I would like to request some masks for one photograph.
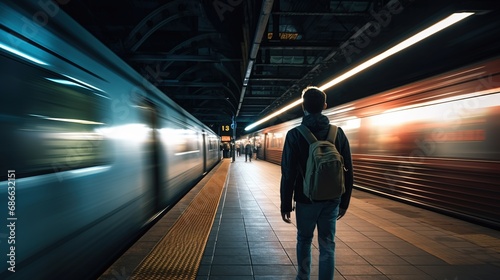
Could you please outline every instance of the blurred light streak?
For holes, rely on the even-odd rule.
[[[101,92],[106,92],[102,90],[101,89],[89,84],[84,82],[80,80],[65,74],[61,74],[64,76],[76,82],[93,89],[97,90]]]
[[[349,108],[344,108],[333,111],[332,112],[324,113],[325,116],[336,114],[337,114],[350,111],[355,109],[355,107],[347,107]]]
[[[394,46],[357,66],[341,75],[333,79],[319,87],[320,90],[326,90],[339,83],[374,65],[383,60],[399,52],[448,27],[474,14],[471,12],[462,12],[458,13],[454,13],[444,19],[425,29]],[[274,117],[279,115],[288,110],[302,103],[302,98],[301,98],[272,114],[256,122],[251,124],[245,128],[245,132],[253,128]]]
[[[474,14],[475,13],[469,12],[463,12],[459,13],[455,13],[429,27],[414,35],[394,46],[374,57],[357,66],[341,75],[333,79],[327,83],[319,87],[321,90],[325,90],[364,70],[393,55],[411,46],[436,33]]]
[[[57,121],[73,123],[86,124],[102,125],[105,123],[91,121],[87,120],[74,119],[62,118],[58,118],[50,117],[39,115],[33,114],[29,114],[29,116],[35,117],[47,120]]]
[[[335,123],[345,131],[347,130],[356,129],[360,128],[361,121],[359,118],[355,117],[352,117],[348,118],[339,120],[335,120]]]
[[[179,156],[189,154],[198,153],[201,151],[199,150],[192,150],[194,151],[183,152],[175,153],[176,156]]]
[[[27,54],[15,49],[1,43],[0,44],[0,48],[1,48],[11,53],[21,57],[38,64],[43,65],[47,65],[49,64],[42,61]]]
[[[71,86],[75,86],[86,89],[87,90],[92,91],[93,94],[103,98],[110,99],[109,97],[93,92],[92,89],[96,89],[102,92],[104,91],[94,87],[90,88],[84,85],[74,82],[67,80],[61,79],[45,78],[45,79],[59,84]]]
[[[112,167],[109,165],[105,165],[107,166],[97,166],[91,167],[68,171],[68,172],[72,174],[83,175],[83,174],[87,175],[91,175],[99,173],[104,172],[110,169]]]
[[[297,100],[290,104],[277,111],[266,117],[250,125],[245,128],[246,131],[250,130],[258,125],[259,125],[268,120],[283,113],[283,112],[287,111],[292,108],[302,103],[302,98],[298,100]]]
[[[121,140],[125,140],[133,142],[143,142],[149,137],[149,133],[153,130],[144,124],[128,124],[126,125],[116,126],[103,128],[99,128],[94,131],[105,136],[112,139]]]
[[[48,133],[44,135],[47,139],[69,140],[84,140],[95,141],[102,140],[102,135],[94,132],[58,132],[54,133]]]

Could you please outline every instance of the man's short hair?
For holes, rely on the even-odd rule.
[[[326,102],[326,95],[323,91],[316,87],[306,87],[302,92],[303,103],[303,107],[305,111],[312,114],[316,113],[320,113],[324,108],[324,106]]]

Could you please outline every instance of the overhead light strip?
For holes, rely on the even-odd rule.
[[[366,61],[319,87],[320,90],[325,90],[351,77],[364,70],[389,57],[407,48],[444,29],[474,14],[473,12],[461,12],[459,13],[455,13],[414,35],[374,57]],[[263,123],[302,103],[302,97],[292,103],[260,120],[250,125],[245,128],[246,132]]]

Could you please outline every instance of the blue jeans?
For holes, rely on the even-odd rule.
[[[319,280],[332,280],[334,276],[335,264],[335,240],[336,224],[339,208],[340,198],[331,201],[315,202],[311,204],[301,203],[296,203],[297,241],[297,251],[298,271],[297,280],[310,280],[311,254],[311,245],[315,227],[318,226],[318,239],[320,255],[319,260]]]

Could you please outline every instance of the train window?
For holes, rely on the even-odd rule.
[[[169,122],[169,127],[159,129],[160,135],[162,142],[168,146],[172,147],[175,156],[191,154],[200,152],[200,134],[196,131],[191,129],[187,129],[185,125],[181,125],[175,122]]]
[[[217,137],[208,135],[208,149],[209,151],[218,150],[219,148],[218,141]]]
[[[267,148],[272,149],[282,149],[283,147],[285,138],[284,138],[286,134],[282,132],[276,132],[272,133],[268,133],[268,136],[267,136],[269,140],[267,143]]]
[[[110,161],[110,149],[106,147],[108,142],[95,130],[104,125],[106,112],[109,112],[109,98],[103,93],[72,80],[67,77],[0,55],[0,68],[2,73],[0,80],[3,88],[0,103],[1,109],[3,144],[0,149],[7,159],[1,163],[3,170],[15,169],[18,176],[23,177],[70,170],[104,164]]]
[[[181,130],[177,130],[177,145],[175,145],[175,154],[177,155],[181,155],[195,153],[200,152],[199,143],[199,134],[195,131],[187,129],[179,129]]]
[[[359,145],[364,150],[356,150],[354,145],[352,151],[373,154],[397,156],[422,157],[440,157],[478,159],[491,159],[498,160],[498,143],[494,140],[497,135],[494,128],[498,119],[494,112],[500,103],[500,95],[496,93],[472,98],[466,98],[403,110],[391,111],[365,118],[357,137]]]

